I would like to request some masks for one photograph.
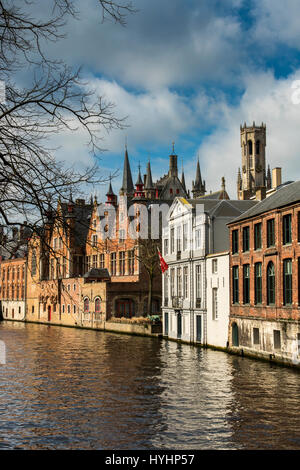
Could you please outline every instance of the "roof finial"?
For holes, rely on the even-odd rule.
[[[125,135],[125,148],[127,151],[127,135]]]
[[[174,155],[175,150],[174,149],[175,143],[173,140],[172,145],[172,151]]]

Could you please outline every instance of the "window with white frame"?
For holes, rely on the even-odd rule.
[[[164,276],[164,298],[167,299],[169,298],[169,294],[168,290],[169,292],[168,285],[168,276],[166,273],[162,276]]]
[[[187,299],[188,297],[188,268],[186,265],[184,268],[184,298]]]
[[[181,226],[177,227],[177,252],[181,252],[181,227],[179,227]]]
[[[201,230],[199,229],[198,228],[195,232],[195,248],[198,249],[201,247]]]
[[[201,286],[201,265],[196,265],[196,304],[200,306],[197,308],[200,308],[201,304],[202,291]]]
[[[212,318],[213,320],[217,320],[218,318],[218,290],[217,288],[213,288],[212,291]]]
[[[98,238],[97,235],[92,235],[92,246],[94,247],[98,246],[97,245]]]
[[[213,259],[212,262],[212,273],[215,274],[217,273],[218,267],[218,261],[217,259]]]
[[[183,226],[183,251],[186,251],[187,249],[187,240],[188,242],[187,234],[187,230],[188,226],[189,225],[185,224]]]
[[[171,270],[170,282],[171,280],[171,297],[174,297],[175,293],[175,270],[173,267]]]
[[[168,238],[164,239],[164,255],[167,255],[168,253],[168,239],[166,239]]]
[[[177,268],[177,287],[178,297],[182,297],[182,270],[181,268]]]
[[[171,253],[174,253],[175,248],[174,239],[174,228],[171,228],[171,232],[170,233],[171,239],[170,243],[171,247]]]

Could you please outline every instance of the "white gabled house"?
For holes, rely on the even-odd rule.
[[[163,335],[169,338],[193,343],[208,344],[215,346],[226,347],[228,334],[229,300],[229,273],[228,254],[224,255],[225,251],[229,250],[229,235],[227,223],[254,205],[255,201],[236,201],[213,199],[206,197],[188,200],[178,196],[170,207],[167,226],[163,228],[163,256],[169,267],[163,277],[162,285],[163,295]],[[216,276],[210,276],[207,271],[214,258],[218,259],[221,272],[220,279],[216,282]],[[219,305],[218,318],[212,319],[212,293],[214,297],[214,307]],[[219,290],[208,292],[208,285],[215,289],[215,282],[219,283]],[[214,256],[208,260],[210,253]]]
[[[228,347],[228,333],[230,309],[230,295],[229,274],[230,270],[229,265],[229,253],[227,250],[226,252],[207,255],[206,260],[207,290],[206,288],[207,308],[206,316],[207,328],[207,334],[206,339],[207,345],[223,348]]]

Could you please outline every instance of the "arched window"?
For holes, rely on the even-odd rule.
[[[101,302],[100,298],[96,298],[95,301],[95,313],[100,313],[101,309]]]
[[[267,305],[271,305],[275,304],[275,270],[274,265],[271,261],[268,265],[267,270]]]
[[[252,155],[253,153],[253,144],[251,140],[249,140],[248,143],[248,147],[249,155]]]
[[[84,300],[84,313],[88,313],[89,311],[89,300],[90,299],[86,298]]]
[[[31,275],[34,276],[36,275],[37,266],[37,262],[36,253],[34,249],[32,253],[31,268]]]
[[[258,139],[256,142],[256,155],[259,155],[260,153],[260,142]]]

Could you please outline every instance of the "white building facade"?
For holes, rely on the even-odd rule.
[[[163,256],[169,267],[163,276],[162,286],[163,296],[163,335],[172,339],[193,343],[207,344],[219,347],[226,347],[228,338],[229,302],[229,256],[226,252],[229,248],[229,235],[227,223],[256,203],[251,201],[232,201],[203,198],[189,200],[182,198],[176,198],[171,206],[168,217],[168,224],[163,230],[162,236]],[[214,258],[219,266],[219,275],[211,270]],[[213,308],[216,308],[216,302],[219,307],[219,317],[213,319]],[[214,307],[212,295],[216,296]],[[208,258],[209,253],[214,256]]]
[[[216,347],[224,348],[228,347],[229,316],[230,314],[230,280],[229,275],[230,271],[229,266],[229,252],[225,252],[223,253],[219,253],[207,255],[206,262],[207,288],[206,292],[207,298],[207,312],[206,316],[207,320],[207,344]]]

